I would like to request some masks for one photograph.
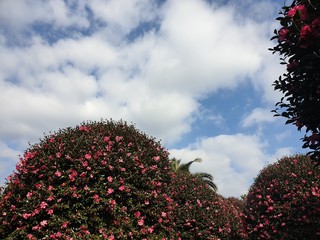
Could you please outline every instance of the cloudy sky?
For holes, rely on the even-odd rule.
[[[37,0],[0,0],[0,108],[1,112],[0,131],[0,185],[14,170],[19,156],[31,144],[38,142],[44,133],[75,125],[87,120],[122,119],[136,124],[137,128],[161,141],[173,157],[180,158],[185,162],[198,157],[203,159],[203,163],[195,163],[190,170],[206,172],[212,174],[221,194],[225,196],[239,196],[246,193],[254,178],[267,163],[272,163],[282,156],[302,152],[300,139],[302,135],[292,125],[284,126],[285,119],[273,117],[271,110],[282,95],[273,91],[272,83],[284,70],[277,57],[267,50],[275,44],[269,40],[278,24],[275,19],[284,1],[276,0],[217,0],[213,1],[197,0],[129,0],[90,0],[86,1],[68,0],[41,1]]]

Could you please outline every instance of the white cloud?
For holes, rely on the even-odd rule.
[[[253,135],[236,134],[234,135],[221,135],[200,140],[186,148],[182,149],[170,149],[171,157],[175,157],[180,159],[184,162],[190,161],[197,157],[203,158],[203,162],[199,164],[196,163],[192,165],[191,170],[193,172],[205,172],[213,175],[215,183],[216,183],[219,189],[219,193],[225,196],[234,196],[238,197],[247,192],[248,189],[253,179],[263,167],[267,158],[264,151],[264,145],[258,137]]]
[[[269,71],[277,68],[266,55],[268,40],[265,36],[270,27],[268,22],[256,22],[244,15],[239,22],[239,13],[235,7],[218,7],[196,0],[176,1],[172,0],[159,7],[154,1],[92,0],[87,2],[54,0],[50,1],[23,0],[19,1],[2,0],[0,4],[0,26],[6,30],[0,37],[0,108],[2,115],[0,130],[0,142],[12,141],[14,146],[0,148],[0,156],[8,150],[15,152],[25,146],[21,142],[35,142],[45,132],[74,125],[86,120],[98,120],[102,118],[122,119],[134,122],[138,128],[170,145],[179,142],[186,133],[190,132],[196,116],[201,110],[199,99],[203,99],[208,93],[214,93],[224,88],[234,88],[251,77],[258,77],[252,80],[257,88],[264,89],[266,99],[273,99],[269,85],[264,80],[274,79]],[[238,134],[220,136],[200,141],[194,148],[186,149],[185,153],[201,153],[204,159],[210,159],[210,166],[222,191],[227,194],[239,194],[243,192],[251,175],[262,163],[262,143],[257,137]],[[51,43],[29,27],[34,23],[48,23],[54,25],[52,35],[58,34],[56,29],[72,27],[88,28],[90,24],[86,7],[92,8],[92,19],[105,22],[86,37],[81,33],[76,37],[65,36]],[[145,21],[157,21],[159,29],[143,33],[130,42],[125,36]],[[257,114],[246,119],[249,125],[266,119]],[[20,36],[21,46],[7,46],[13,36]],[[225,120],[223,115],[214,114],[210,118],[219,125]],[[235,181],[234,187],[225,184]],[[23,32],[28,32],[32,37],[24,36]],[[218,169],[224,174],[219,177],[219,172],[213,169]],[[235,158],[243,160],[243,165]]]
[[[260,125],[264,123],[270,123],[275,121],[275,119],[273,116],[274,114],[272,113],[270,109],[255,108],[255,109],[242,120],[241,125],[241,126],[245,128],[255,125]]]
[[[238,23],[234,17],[234,13],[232,9],[228,8],[214,8],[210,6],[203,1],[197,1],[189,0],[182,3],[175,1],[168,1],[164,8],[163,19],[160,30],[160,37],[158,42],[156,48],[152,50],[146,70],[148,76],[150,76],[150,83],[153,87],[160,88],[164,88],[169,91],[176,90],[183,91],[188,94],[200,95],[206,92],[216,91],[221,88],[234,87],[238,85],[240,81],[244,81],[246,77],[254,73],[259,67],[262,62],[261,53],[266,50],[264,47],[267,41],[259,33],[263,31],[260,25],[256,24],[248,19],[242,23]]]

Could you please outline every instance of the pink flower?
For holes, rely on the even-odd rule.
[[[66,226],[70,223],[66,222],[63,222],[62,226],[60,227],[63,229],[68,227]]]
[[[40,204],[40,208],[43,209],[44,209],[49,205],[45,202],[41,202]]]
[[[27,196],[27,199],[30,199],[33,194],[32,192],[28,192],[26,196]]]
[[[108,178],[108,182],[112,182],[113,180],[114,179],[110,176],[108,176],[107,180]]]
[[[103,139],[104,142],[109,142],[110,141],[110,137],[109,136],[105,136]]]
[[[22,215],[24,219],[29,219],[27,218],[31,217],[31,214],[29,213],[25,213]]]
[[[289,32],[290,32],[289,29],[285,28],[281,28],[278,32],[278,37],[279,35],[278,40],[279,42],[283,42],[284,41],[288,39],[286,39]]]
[[[123,186],[122,184],[119,188],[120,191],[123,191],[125,188],[124,184]]]
[[[57,177],[61,177],[61,175],[62,175],[60,171],[56,171],[55,174]]]
[[[40,226],[44,226],[47,225],[47,220],[44,220],[40,222]]]
[[[99,196],[100,195],[96,194],[93,196],[93,200],[94,199],[96,203],[99,203],[100,199],[99,200]]]
[[[113,189],[109,188],[108,187],[107,193],[109,194],[111,194],[115,191]]]
[[[59,158],[63,155],[59,152],[57,152],[56,155],[57,158]]]
[[[91,154],[86,154],[85,157],[88,161],[89,160],[92,158]]]
[[[289,10],[287,16],[292,18],[296,15],[297,11],[299,15],[301,20],[304,21],[307,19],[307,7],[304,5],[298,5],[294,7]]]
[[[145,225],[144,224],[144,220],[143,219],[139,219],[138,221],[138,225],[141,226]]]
[[[32,234],[28,234],[27,236],[29,240],[33,240],[36,239]]]
[[[32,230],[38,230],[39,229],[39,225],[36,225],[32,227]]]
[[[153,158],[154,161],[159,161],[160,160],[160,156],[156,156],[154,157]]]
[[[80,126],[79,129],[81,131],[89,132],[89,131],[88,127],[84,126]]]
[[[52,210],[54,209],[48,209],[47,213],[50,215],[52,215],[54,211]]]
[[[138,218],[141,216],[141,212],[139,211],[138,211],[134,213],[134,215],[137,219]]]
[[[115,138],[116,142],[120,142],[123,138],[122,136],[116,136]]]

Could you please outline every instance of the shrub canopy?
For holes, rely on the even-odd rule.
[[[320,235],[320,168],[313,168],[312,163],[308,157],[301,155],[296,155],[291,157],[285,157],[277,162],[266,167],[262,170],[251,187],[247,197],[247,205],[250,215],[248,221],[250,232],[251,239],[297,239],[301,240],[306,239],[318,239]]]
[[[106,122],[88,122],[74,128],[68,128],[46,136],[39,143],[32,146],[26,151],[17,166],[17,171],[9,177],[0,200],[0,239],[91,239],[112,238],[139,239],[154,237],[158,238],[170,236],[172,229],[170,203],[166,201],[165,187],[170,181],[168,152],[158,142],[123,122],[104,121]],[[164,218],[160,223],[159,218]]]

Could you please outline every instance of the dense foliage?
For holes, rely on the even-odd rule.
[[[157,141],[123,122],[103,121],[101,122],[87,122],[73,128],[68,128],[46,136],[37,144],[31,146],[25,152],[16,167],[16,171],[10,176],[0,195],[0,239],[139,239],[209,239],[213,240],[224,239],[247,239],[242,222],[240,209],[230,201],[219,195],[202,179],[189,173],[177,173],[171,170],[171,163],[168,157],[168,153]]]
[[[262,170],[251,187],[247,197],[247,206],[251,216],[247,220],[249,226],[251,239],[288,239],[307,240],[320,238],[320,168],[313,168],[312,163],[308,157],[300,155],[289,157],[285,157],[277,162],[266,167]]]
[[[287,71],[274,82],[274,89],[282,92],[284,96],[277,104],[278,107],[274,110],[277,116],[280,115],[287,118],[287,124],[295,124],[300,131],[304,127],[307,133],[303,139],[303,148],[310,148],[310,153],[311,159],[320,164],[320,66],[320,0],[293,0],[291,6],[284,6],[280,17],[276,19],[280,21],[281,27],[279,30],[275,30],[275,35],[272,39],[278,39],[278,44],[271,50],[280,54],[282,63],[287,65]]]
[[[180,173],[175,176],[174,180],[170,186],[171,197],[176,204],[173,212],[175,225],[175,229],[179,232],[178,236],[182,239],[201,239],[205,240],[210,239],[212,240],[225,239],[235,240],[248,239],[241,215],[242,215],[242,211],[230,200],[230,201],[219,195],[201,179],[196,176],[184,173]]]
[[[26,151],[17,166],[17,172],[10,176],[0,199],[0,239],[119,239],[157,239],[171,235],[172,223],[165,219],[170,217],[170,203],[166,199],[165,187],[170,181],[168,154],[157,142],[125,123],[108,121],[88,123],[72,128],[65,129],[45,137],[40,143],[32,146]]]

